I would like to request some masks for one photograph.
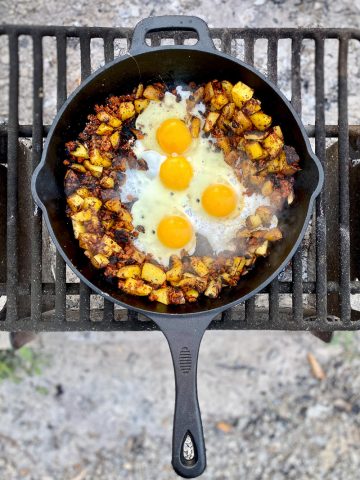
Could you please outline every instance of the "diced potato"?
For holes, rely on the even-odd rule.
[[[101,166],[105,168],[109,168],[111,165],[112,161],[104,156],[102,156],[97,148],[94,148],[90,153],[90,161],[92,165]]]
[[[91,262],[94,267],[99,268],[105,268],[109,263],[109,261],[107,257],[100,253],[95,255],[91,258]]]
[[[83,198],[87,198],[85,197],[91,196],[91,192],[85,187],[81,187],[76,190],[77,195],[81,196]]]
[[[211,100],[211,105],[213,109],[218,110],[219,110],[226,105],[229,101],[225,94],[217,94],[213,96]]]
[[[200,259],[195,257],[191,257],[190,262],[191,262],[191,266],[194,271],[198,276],[202,277],[206,276],[209,272],[209,271],[206,265]]]
[[[169,296],[169,287],[166,287],[155,290],[152,290],[151,295],[150,293],[149,299],[152,301],[157,301],[163,304],[167,305],[170,303]]]
[[[220,292],[222,287],[221,281],[218,277],[217,279],[214,279],[210,280],[209,284],[206,289],[204,293],[204,295],[210,298],[217,298]]]
[[[205,85],[204,96],[204,100],[205,102],[209,102],[212,98],[214,95],[214,90],[211,82],[209,82]]]
[[[109,210],[113,212],[118,213],[122,210],[121,202],[119,198],[117,197],[116,197],[109,200],[105,203],[105,207]]]
[[[84,166],[85,166],[87,170],[89,170],[91,174],[95,177],[100,178],[102,174],[103,170],[103,166],[92,165],[92,164],[90,161],[86,160],[84,162]]]
[[[251,115],[250,118],[252,122],[257,129],[262,131],[265,130],[270,127],[272,120],[271,116],[268,115],[260,111]]]
[[[86,209],[90,209],[96,211],[100,210],[102,204],[101,200],[95,197],[87,197],[84,199],[83,208]]]
[[[118,253],[122,252],[122,250],[121,246],[110,237],[109,236],[105,234],[101,239],[102,243],[112,251],[112,253]]]
[[[273,211],[271,207],[267,206],[261,206],[257,208],[255,213],[259,216],[263,225],[268,225],[271,223],[273,215]]]
[[[154,87],[153,85],[150,85],[146,87],[143,93],[143,95],[146,99],[151,100],[160,101],[160,100],[163,96],[163,92],[158,88]]]
[[[215,112],[209,112],[206,119],[204,127],[204,131],[206,132],[210,132],[212,130],[216,123],[220,115],[219,113]]]
[[[229,273],[224,272],[224,273],[221,274],[221,280],[223,284],[232,286],[236,285],[237,281],[237,279],[232,277]]]
[[[231,102],[232,100],[232,91],[233,87],[232,83],[226,80],[225,80],[221,82],[222,88],[225,94],[228,98]]]
[[[207,284],[207,280],[205,278],[194,276],[190,276],[192,277],[186,277],[181,280],[177,285],[185,291],[189,289],[194,289],[198,291],[199,292],[203,292],[206,288]]]
[[[256,255],[261,256],[265,256],[267,254],[268,246],[268,241],[266,240],[258,247],[257,247],[255,251]]]
[[[228,272],[231,277],[233,277],[240,274],[242,271],[245,265],[245,258],[243,257],[234,257],[232,260],[231,265]]]
[[[85,226],[80,222],[73,219],[72,218],[72,223],[74,234],[75,239],[77,239],[79,238],[80,234],[85,233]]]
[[[241,228],[237,233],[237,237],[240,238],[247,238],[251,237],[251,231],[247,228]]]
[[[255,160],[263,157],[264,152],[262,148],[260,143],[256,141],[252,141],[250,140],[245,142],[245,150],[248,156],[253,160]]]
[[[141,274],[141,278],[155,285],[162,285],[165,281],[166,279],[166,275],[164,271],[160,268],[146,261],[143,265]]]
[[[113,178],[108,176],[104,176],[100,181],[101,188],[102,187],[107,189],[111,189],[114,188],[115,183]]]
[[[265,196],[270,196],[273,190],[273,185],[271,181],[270,180],[266,180],[262,188],[261,193]]]
[[[274,126],[273,128],[273,132],[282,140],[284,140],[283,133],[280,126]]]
[[[180,263],[175,264],[171,269],[166,272],[166,277],[168,282],[172,284],[176,284],[181,280],[183,271],[183,267],[181,261],[180,262]]]
[[[106,112],[102,110],[103,111],[98,112],[97,115],[98,120],[100,120],[102,122],[107,123],[110,119],[110,115]]]
[[[114,149],[118,147],[120,138],[120,134],[119,131],[115,131],[110,137],[110,141],[112,146]]]
[[[79,246],[84,249],[89,251],[90,253],[94,251],[99,245],[100,244],[100,240],[99,236],[93,233],[83,232],[79,236]]]
[[[137,250],[134,250],[132,254],[132,257],[136,262],[141,263],[145,260],[145,254]]]
[[[102,220],[101,223],[104,229],[107,230],[111,229],[112,228],[114,224],[114,220],[112,219],[105,219],[107,220]]]
[[[67,198],[67,202],[72,211],[75,212],[79,211],[83,207],[84,201],[84,199],[76,193],[74,193]]]
[[[85,173],[86,172],[86,168],[82,165],[80,164],[76,164],[74,163],[70,165],[70,168],[75,171],[82,173]]]
[[[135,108],[133,103],[131,102],[124,102],[120,104],[119,110],[119,114],[121,118],[122,121],[124,121],[134,116],[135,114]]]
[[[229,120],[233,118],[235,111],[235,103],[232,102],[225,105],[222,110],[222,114],[225,119]]]
[[[258,228],[262,224],[260,216],[255,214],[256,215],[251,215],[247,217],[246,222],[246,226],[250,229],[254,229]]]
[[[205,91],[204,87],[201,86],[193,93],[194,101],[197,103],[203,99]]]
[[[83,145],[79,143],[78,143],[76,148],[74,151],[70,152],[73,156],[81,158],[85,158],[85,159],[89,158],[88,152],[87,148]]]
[[[230,141],[228,137],[221,137],[217,139],[217,146],[220,147],[226,156],[231,150]]]
[[[282,233],[280,229],[276,227],[268,230],[264,237],[267,240],[273,242],[277,241],[283,238],[283,237]]]
[[[188,289],[185,293],[186,300],[191,303],[191,302],[195,302],[199,296],[199,292],[197,290],[193,289]]]
[[[132,295],[141,296],[146,296],[150,294],[152,290],[152,286],[145,284],[141,279],[137,279],[129,278],[124,281],[119,281],[119,288],[121,288],[124,292]]]
[[[250,140],[261,141],[265,139],[267,137],[268,133],[267,131],[251,130],[244,133],[244,137],[246,140]]]
[[[243,106],[242,111],[248,116],[253,114],[261,110],[261,102],[258,100],[254,98],[252,98]]]
[[[239,111],[236,111],[233,117],[233,120],[240,126],[243,131],[249,130],[253,128],[253,125],[249,117],[247,117],[241,110],[237,110]]]
[[[244,103],[248,101],[252,98],[254,91],[254,90],[247,85],[240,81],[236,83],[232,89],[232,97],[235,104],[240,108],[244,105]]]
[[[147,107],[149,103],[149,99],[138,99],[134,101],[135,109],[136,113],[140,113]]]
[[[144,86],[141,82],[136,89],[135,96],[137,99],[142,97],[144,90]]]
[[[201,122],[199,118],[198,117],[194,117],[191,119],[190,130],[190,131],[192,138],[198,138],[199,136],[201,126]]]
[[[139,265],[130,265],[128,266],[121,267],[117,272],[116,276],[122,279],[133,278],[139,278],[141,274],[141,269]]]
[[[79,222],[83,222],[91,220],[91,216],[92,216],[91,210],[82,210],[84,211],[80,211],[71,215],[72,220],[74,220]]]
[[[282,139],[277,136],[276,133],[272,133],[266,137],[262,142],[263,146],[267,151],[269,153],[270,157],[275,158],[280,152],[283,147],[284,144]],[[286,156],[285,158],[285,163],[286,161]]]
[[[96,132],[98,135],[107,135],[113,132],[113,128],[110,126],[104,123],[101,123],[97,129]]]
[[[121,219],[125,222],[129,222],[128,223],[132,222],[132,218],[130,212],[124,208],[122,208],[120,212],[119,211]]]
[[[114,116],[110,116],[109,122],[108,122],[110,126],[114,127],[115,128],[120,128],[122,124],[121,120]]]
[[[211,257],[204,256],[203,258],[202,256],[202,260],[205,265],[209,270],[212,266],[214,262],[214,259]]]
[[[256,256],[252,256],[248,258],[246,258],[245,263],[246,266],[248,267],[254,264],[255,260],[256,260]]]

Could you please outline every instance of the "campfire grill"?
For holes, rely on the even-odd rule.
[[[308,135],[315,138],[315,151],[325,168],[326,180],[324,189],[317,201],[313,219],[308,236],[287,269],[265,291],[241,305],[224,313],[212,322],[210,329],[266,329],[328,331],[360,329],[360,312],[352,308],[352,298],[360,293],[358,244],[359,220],[355,206],[359,201],[355,186],[360,187],[359,167],[349,159],[359,158],[360,126],[348,123],[348,59],[349,41],[360,41],[360,31],[351,29],[267,29],[212,29],[211,34],[220,50],[233,54],[238,41],[243,42],[245,61],[252,64],[254,60],[254,49],[257,39],[267,39],[267,73],[272,82],[277,82],[278,46],[279,40],[288,39],[291,43],[291,102],[300,115],[302,94],[301,77],[302,47],[304,40],[311,39],[315,46],[315,124],[307,127]],[[0,315],[0,330],[12,331],[127,330],[152,330],[157,328],[151,321],[134,312],[116,307],[109,301],[98,299],[94,308],[90,308],[91,292],[83,283],[67,282],[65,263],[57,253],[54,260],[44,259],[46,238],[40,212],[33,204],[30,191],[30,176],[41,157],[43,142],[50,126],[43,124],[43,83],[44,37],[52,37],[56,40],[57,58],[57,109],[65,101],[67,94],[67,42],[75,37],[80,43],[81,79],[87,78],[91,71],[91,39],[103,39],[105,63],[114,59],[114,41],[125,40],[129,45],[133,30],[125,28],[105,28],[34,26],[0,26],[0,39],[7,35],[9,55],[9,109],[8,122],[0,125],[0,283],[0,296],[6,297],[6,303]],[[33,49],[33,124],[19,125],[19,67],[19,36],[31,36]],[[325,46],[327,39],[338,39],[338,70],[334,71],[338,85],[338,125],[325,125]],[[176,32],[164,32],[151,35],[149,40],[155,45],[165,42],[181,43],[190,41],[192,33]],[[32,138],[32,150],[25,155],[19,137]],[[44,280],[44,270],[49,270],[49,262],[54,266],[53,275]],[[304,262],[313,264],[313,275],[304,272]],[[326,138],[337,139],[338,143],[326,150]],[[78,308],[69,308],[69,300],[78,299]]]

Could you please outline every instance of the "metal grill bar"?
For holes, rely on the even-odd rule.
[[[42,112],[43,98],[43,59],[42,38],[37,35],[33,37],[33,114],[32,169],[34,170],[40,161],[42,152],[42,132],[43,116]],[[31,314],[33,319],[37,322],[41,320],[42,304],[42,236],[42,217],[41,210],[36,207],[32,220],[31,255]]]
[[[293,289],[292,296],[293,318],[293,322],[302,322],[303,318],[303,310],[302,297],[303,293],[302,276],[302,243],[293,257],[292,266],[292,271]],[[291,90],[292,94],[291,99],[291,103],[298,114],[301,118],[301,64],[300,60],[301,44],[301,38],[298,34],[292,41],[292,50],[291,63],[292,75]]]
[[[18,315],[17,291],[18,275],[18,250],[17,227],[17,206],[18,202],[17,195],[18,161],[18,105],[19,83],[19,62],[18,39],[18,35],[14,33],[9,36],[9,53],[10,57],[9,62],[9,113],[8,136],[8,144],[7,148],[8,152],[7,189],[7,286],[6,292],[7,298],[7,308],[6,317],[8,321],[16,320]]]
[[[55,289],[55,314],[59,321],[63,323],[66,319],[66,266],[64,261],[59,252],[56,252],[56,257],[55,274],[56,278]],[[62,33],[57,36],[57,110],[59,110],[66,99],[67,95],[67,87],[66,83],[67,73],[66,50],[66,36]]]
[[[340,258],[340,297],[341,319],[348,324],[351,318],[350,291],[350,245],[349,222],[349,206],[350,202],[349,195],[349,154],[348,131],[348,99],[347,76],[348,46],[348,37],[344,37],[340,38],[339,51],[338,80],[339,89],[338,98],[339,120],[339,142],[338,146],[339,168],[339,185],[340,239],[340,250],[339,254]]]
[[[326,289],[327,273],[326,250],[326,230],[325,201],[324,188],[316,200],[316,242],[317,258],[316,267],[317,289],[317,315],[319,320],[325,323],[327,315],[327,293]],[[317,37],[315,47],[315,76],[316,114],[315,137],[315,150],[325,170],[326,169],[325,158],[325,135],[324,130],[325,120],[324,101],[325,103],[324,92],[324,41],[323,37]]]

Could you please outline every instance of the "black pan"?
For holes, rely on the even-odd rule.
[[[165,16],[145,19],[136,26],[129,54],[118,58],[92,74],[67,100],[55,118],[47,139],[41,162],[34,173],[32,181],[32,191],[35,201],[42,210],[50,234],[58,250],[69,266],[93,291],[122,306],[138,311],[153,320],[165,334],[169,344],[174,365],[176,384],[176,399],[174,421],[172,464],[176,472],[186,478],[192,478],[201,474],[206,466],[205,448],[197,392],[196,378],[198,353],[202,337],[209,324],[217,314],[246,300],[266,287],[288,263],[300,244],[309,222],[315,198],[321,189],[324,175],[320,162],[312,152],[304,127],[291,105],[280,91],[260,73],[250,66],[216,50],[210,36],[206,23],[195,17]],[[126,295],[113,287],[103,279],[99,271],[92,267],[74,238],[71,224],[65,213],[66,202],[63,185],[65,170],[62,163],[65,142],[74,139],[83,128],[89,114],[93,112],[94,105],[103,103],[109,94],[120,94],[128,92],[140,82],[163,81],[173,83],[203,82],[216,78],[235,82],[241,80],[255,89],[257,98],[261,100],[264,110],[273,116],[275,124],[280,124],[284,134],[286,144],[294,146],[301,158],[301,172],[296,175],[295,190],[296,200],[279,219],[280,227],[286,228],[284,239],[272,246],[270,256],[257,261],[256,266],[236,287],[223,290],[217,299],[202,298],[198,303],[178,306],[167,306],[149,301],[145,298]],[[198,44],[191,46],[168,46],[150,47],[145,43],[147,33],[162,30],[177,30],[194,31],[198,37]]]

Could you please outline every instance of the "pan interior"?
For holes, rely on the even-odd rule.
[[[288,106],[276,91],[248,67],[219,54],[186,49],[173,49],[152,51],[135,57],[127,56],[114,62],[103,69],[72,96],[68,100],[56,120],[55,127],[45,149],[46,161],[37,178],[36,189],[39,197],[46,208],[53,237],[66,261],[74,266],[77,271],[102,292],[111,296],[113,300],[139,309],[161,313],[198,313],[224,307],[226,304],[238,301],[259,287],[263,287],[268,278],[280,267],[295,245],[306,221],[310,199],[319,181],[318,169],[308,151],[301,129]],[[264,111],[272,115],[274,124],[280,124],[284,134],[286,144],[294,146],[301,158],[301,172],[296,175],[295,188],[296,199],[293,205],[285,210],[280,217],[280,226],[285,232],[284,239],[272,245],[270,255],[266,258],[257,260],[255,268],[241,280],[237,287],[225,288],[217,299],[202,298],[197,303],[178,306],[167,306],[139,297],[129,296],[117,290],[116,284],[105,280],[99,270],[93,268],[74,238],[71,223],[65,214],[65,200],[63,185],[65,170],[63,164],[65,142],[74,139],[83,130],[88,114],[93,113],[94,104],[103,103],[108,96],[126,93],[130,91],[140,82],[162,81],[171,86],[175,84],[185,84],[191,81],[201,83],[215,78],[226,79],[235,82],[240,80],[254,88],[256,97],[261,100]]]

